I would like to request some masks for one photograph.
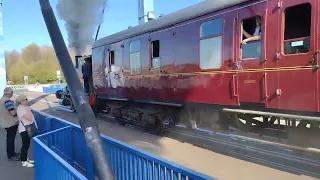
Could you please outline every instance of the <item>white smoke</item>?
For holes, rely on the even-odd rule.
[[[77,55],[81,55],[85,52],[87,47],[92,45],[94,38],[95,30],[98,25],[102,23],[102,13],[106,0],[59,0],[57,6],[58,15],[65,21],[65,25],[68,32],[68,36],[69,48],[74,48]]]

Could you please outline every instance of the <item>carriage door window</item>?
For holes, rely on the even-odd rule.
[[[141,68],[140,53],[140,41],[139,40],[131,42],[130,47],[130,62],[131,74],[139,74],[141,72]]]
[[[160,66],[160,41],[158,40],[154,40],[156,41],[152,41],[151,44],[151,67],[154,68],[159,68]]]
[[[261,57],[261,40],[262,24],[262,20],[261,16],[257,16],[246,19],[243,20],[241,26],[242,34],[241,38],[242,45],[241,43],[242,55],[242,59],[259,58]]]
[[[287,8],[285,11],[285,15],[284,42],[284,54],[288,54],[307,53],[310,49],[310,41],[311,19],[311,4],[307,3],[303,4],[302,4]]]
[[[223,21],[220,19],[215,19],[217,20],[212,20],[201,24],[200,31],[200,68],[203,69],[213,69],[220,68],[222,64],[222,37]]]
[[[114,65],[115,61],[114,60],[114,51],[110,51],[109,54],[109,68],[111,71],[111,66]]]

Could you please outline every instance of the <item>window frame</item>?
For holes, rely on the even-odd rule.
[[[149,46],[150,44],[150,68],[155,69],[160,68],[160,58],[161,60],[160,55],[160,40],[157,39],[157,40],[150,41]],[[157,41],[159,42],[159,53],[158,51],[159,56],[158,57],[154,57],[153,46],[153,42],[154,42]],[[158,60],[159,64],[159,66],[155,67],[154,66],[154,60]]]
[[[214,19],[210,19],[203,22],[201,22],[201,23],[198,30],[199,30],[199,40],[198,45],[199,49],[199,68],[204,71],[213,70],[221,69],[221,66],[222,68],[224,64],[223,57],[224,57],[223,53],[224,47],[223,48],[224,38],[224,33],[225,23],[225,19],[221,17],[215,17]],[[221,37],[221,60],[220,58],[221,65],[218,67],[217,67],[211,68],[213,67],[205,68],[201,68],[201,47],[200,45],[202,40],[213,39],[218,37]],[[202,36],[202,29],[203,25],[209,22],[216,21],[218,20],[221,21],[221,29],[220,33],[219,33],[212,35],[206,36]]]
[[[112,65],[115,65],[115,51],[113,50],[109,50],[108,53],[109,59],[108,57],[109,63],[109,67],[110,69]],[[111,64],[111,55],[114,55],[112,56],[113,58],[113,64]],[[112,52],[113,52],[113,53],[112,54]]]
[[[304,2],[302,3],[293,5],[285,8],[282,13],[281,12],[280,18],[282,18],[281,31],[281,39],[280,46],[281,50],[280,51],[281,55],[285,57],[290,56],[294,56],[305,55],[311,52],[312,49],[311,49],[313,41],[312,37],[313,33],[314,33],[312,29],[314,24],[314,19],[312,15],[313,11],[314,8],[310,2]],[[310,29],[310,35],[306,37],[302,37],[291,39],[289,39],[285,40],[285,24],[286,20],[285,15],[285,11],[288,9],[296,6],[305,5],[305,4],[309,4],[311,7],[311,17],[310,22],[311,20]],[[285,54],[285,43],[287,42],[291,42],[302,41],[308,38],[309,38],[310,38],[310,47],[308,51],[308,52],[303,53]]]
[[[258,15],[248,17],[241,19],[239,29],[240,27],[240,50],[240,54],[239,56],[241,61],[255,60],[262,59],[264,49],[263,46],[263,41],[265,37],[265,34],[262,33],[265,32],[265,28],[266,28],[264,24],[265,18],[263,15],[257,14]],[[247,58],[243,58],[243,46],[247,44],[242,44],[243,38],[243,22],[246,20],[252,19],[258,16],[259,16],[261,19],[261,38],[258,40],[254,40],[247,43],[248,44],[258,42],[260,42],[260,48],[261,52],[260,53],[260,57]]]
[[[138,52],[141,52],[141,40],[139,39],[135,40],[134,40],[130,42],[129,46],[129,50],[130,54]],[[136,42],[139,42],[139,49],[135,51],[132,51],[132,44]]]
[[[142,71],[141,68],[141,41],[140,39],[136,39],[136,40],[131,41],[129,45],[129,57],[130,69],[131,75],[140,75]],[[131,62],[133,62],[131,58],[131,56],[134,54],[139,54],[139,60],[138,58],[139,66],[139,70],[141,71],[135,71],[132,66],[133,63]],[[136,42],[139,42],[139,49],[134,51],[132,51],[132,44]],[[136,70],[136,65],[135,68]]]
[[[140,65],[137,65],[133,66],[133,62],[137,63],[136,62],[136,61],[132,61],[131,58],[132,55],[139,55],[139,60],[141,59],[141,55],[140,52],[134,52],[136,53],[131,53],[129,59],[130,57],[130,71],[132,75],[137,75],[141,74],[141,63],[138,64]],[[138,66],[140,71],[136,71],[136,70]],[[140,62],[142,61],[137,61],[139,62]]]

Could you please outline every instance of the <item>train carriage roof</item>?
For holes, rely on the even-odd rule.
[[[181,22],[203,15],[213,12],[217,10],[225,8],[242,3],[250,0],[207,0],[203,2],[186,8],[164,16],[153,20],[143,24],[127,29],[105,37],[98,40],[93,43],[93,48],[112,43],[128,38],[145,33],[153,31],[157,29],[163,28]]]

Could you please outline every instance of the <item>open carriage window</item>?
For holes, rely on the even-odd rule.
[[[112,67],[110,66],[115,64],[114,57],[114,51],[110,51],[109,54],[109,66]]]
[[[256,58],[260,58],[261,54],[261,42],[262,24],[262,20],[261,16],[256,16],[242,20],[242,34],[241,38],[242,45],[241,43],[242,55],[242,59]]]
[[[154,40],[156,41],[152,41],[151,44],[151,67],[154,68],[159,68],[160,66],[160,41],[158,40]]]
[[[285,10],[284,19],[285,17],[284,39],[284,54],[288,54],[307,53],[310,49],[310,42],[311,20],[311,4],[309,3],[305,3],[303,4],[298,5],[290,7],[289,7]]]

